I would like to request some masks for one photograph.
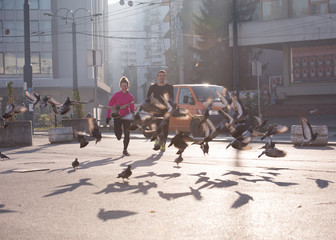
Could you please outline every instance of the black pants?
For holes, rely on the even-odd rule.
[[[130,136],[130,127],[131,121],[122,119],[118,118],[120,119],[114,119],[114,128],[115,136],[116,136],[118,140],[120,140],[122,135],[122,130],[124,133],[124,138],[123,142],[124,146],[124,150],[127,150],[128,144],[129,146]]]
[[[164,143],[166,143],[169,131],[169,120],[170,119],[166,120],[166,122],[163,126],[162,131],[164,139]],[[159,125],[160,127],[160,125],[162,121],[162,119],[158,119],[156,123],[158,127]]]

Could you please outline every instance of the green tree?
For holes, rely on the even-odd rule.
[[[8,96],[8,100],[7,105],[8,105],[14,102],[14,91],[13,84],[15,84],[11,81],[7,84]],[[9,121],[11,121],[15,120],[15,118],[14,113],[9,119]]]
[[[195,80],[200,83],[204,82],[226,86],[227,88],[231,88],[232,84],[232,50],[229,46],[229,25],[231,18],[231,10],[232,3],[221,0],[203,0],[199,15],[194,15],[193,19],[195,34],[200,36],[197,42],[197,48],[192,50],[198,56],[199,60],[196,67],[198,78]]]
[[[256,78],[251,76],[252,66],[252,60],[258,60],[262,54],[262,49],[255,49],[251,47],[239,47],[238,52],[238,58],[239,64],[238,62],[239,80],[239,90],[250,90],[256,88]],[[259,12],[258,12],[260,1],[258,0],[237,0],[237,14],[238,22],[246,22],[250,21],[254,18],[259,18]]]
[[[84,116],[83,106],[82,104],[78,104],[74,106],[74,111],[73,109],[75,119],[83,118]],[[80,101],[80,97],[78,89],[77,91],[73,91],[73,97],[75,101]]]

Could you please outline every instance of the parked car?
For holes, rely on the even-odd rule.
[[[214,98],[211,109],[209,112],[209,119],[213,122],[215,126],[222,120],[219,115],[218,110],[224,107],[223,103],[221,102],[216,93],[216,89],[217,90],[222,93],[223,87],[218,85],[200,84],[179,84],[174,86],[175,103],[177,103],[180,108],[188,109],[190,113],[195,114],[200,112],[204,112],[206,101],[210,96]],[[172,117],[171,116],[170,121],[169,130],[175,132],[176,130],[181,131],[189,132],[195,137],[200,137],[204,135],[201,127],[199,127],[199,120],[195,119],[183,120]]]

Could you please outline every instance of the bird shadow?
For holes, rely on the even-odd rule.
[[[334,183],[334,182],[326,180],[320,179],[308,178],[306,179],[314,180],[319,188],[324,189],[322,188],[327,188],[329,185],[329,183]]]
[[[332,147],[328,146],[300,146],[294,145],[295,150],[296,149],[315,150],[336,150]]]
[[[118,160],[122,158],[120,157],[116,158],[106,158],[94,161],[88,161],[80,162],[78,169],[86,169],[94,167],[107,165],[113,163]],[[77,172],[72,168],[74,167],[66,167],[68,168],[63,168],[55,169],[48,171],[48,173],[57,172],[62,172],[68,170],[68,173],[72,173]]]
[[[281,187],[285,187],[289,186],[298,185],[298,183],[290,182],[283,182],[275,181],[274,182],[273,177],[263,176],[257,176],[261,178],[250,179],[246,178],[238,178],[240,179],[247,182],[252,182],[254,183],[263,181],[265,182],[269,182]]]
[[[97,215],[99,219],[103,220],[104,222],[108,220],[118,219],[129,216],[137,214],[137,212],[128,211],[116,210],[105,211],[105,209],[103,208],[101,208]]]
[[[193,189],[192,187],[188,187],[190,188],[190,192],[172,193],[165,193],[161,191],[158,191],[159,196],[164,199],[168,200],[168,201],[183,197],[189,196],[193,196],[196,200],[202,200],[202,197],[200,191],[197,189]]]
[[[247,194],[241,193],[239,191],[235,191],[238,195],[239,193],[239,197],[231,206],[231,208],[235,208],[236,209],[246,204],[251,200],[255,200],[251,196]]]
[[[133,178],[146,178],[156,176],[156,173],[154,172],[147,172],[147,174],[140,175]]]
[[[15,172],[12,172],[16,169],[9,169],[11,170],[7,170],[0,172],[0,174],[10,174]]]
[[[152,188],[157,188],[158,185],[154,182],[147,181],[145,182],[140,182],[136,185],[132,185],[127,182],[118,182],[110,184],[107,185],[106,188],[105,188],[98,192],[94,193],[95,194],[107,194],[117,192],[121,192],[132,191],[131,194],[141,193],[145,195],[149,193],[147,192]]]
[[[48,197],[57,195],[62,194],[64,193],[73,191],[78,188],[82,186],[94,186],[94,185],[88,182],[91,178],[82,178],[84,179],[80,179],[79,182],[75,183],[67,184],[56,187],[61,189],[56,190],[53,192],[49,194],[42,196],[44,197]]]
[[[165,178],[165,180],[167,180],[180,177],[181,175],[181,173],[177,173],[165,174],[157,174],[153,172],[147,172],[147,174],[142,175],[134,177],[135,178],[141,178],[154,177],[154,176],[158,177]]]
[[[211,188],[209,189],[216,188],[224,188],[231,187],[239,184],[238,183],[238,182],[230,180],[222,180],[220,179],[210,180],[205,177],[204,176],[202,180],[195,181],[199,183],[202,182],[204,182],[205,183],[196,190],[199,190],[205,188]]]
[[[250,173],[244,172],[234,171],[230,171],[228,172],[223,174],[222,176],[229,175],[244,176],[254,176]]]
[[[6,209],[2,209],[6,206],[4,204],[0,204],[0,214],[5,213],[12,213],[17,211],[15,211]]]
[[[134,169],[138,167],[149,167],[155,165],[158,160],[163,156],[163,152],[161,152],[157,154],[153,154],[149,157],[145,159],[136,161],[132,163],[130,163],[130,161],[122,163],[120,166],[126,167],[127,166],[130,164],[132,165],[132,169]]]

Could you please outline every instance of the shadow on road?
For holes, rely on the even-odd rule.
[[[86,169],[94,167],[102,166],[107,165],[113,163],[118,160],[122,158],[123,157],[120,157],[116,158],[106,158],[94,161],[88,161],[80,162],[80,159],[79,162],[79,166],[78,170],[82,169]],[[60,172],[68,170],[68,173],[72,173],[75,172],[73,168],[72,166],[71,168],[71,162],[69,162],[69,167],[65,168],[54,169],[49,171],[48,173],[56,172]]]
[[[153,154],[149,157],[145,159],[136,161],[132,163],[131,161],[125,162],[120,165],[121,166],[126,167],[131,164],[132,165],[132,169],[134,169],[138,167],[149,167],[155,165],[158,160],[164,155],[162,154],[164,153],[160,152],[157,154]]]
[[[326,180],[318,179],[310,178],[308,178],[306,179],[315,180],[316,183],[319,188],[324,189],[322,188],[327,188],[329,184],[330,183],[334,183],[334,182]]]
[[[130,193],[136,194],[134,193],[141,193],[145,195],[149,193],[147,192],[152,188],[157,188],[158,185],[154,182],[147,181],[145,182],[140,182],[136,185],[131,185],[127,182],[121,182],[123,183],[118,182],[110,184],[107,185],[106,188],[105,188],[100,191],[95,193],[96,194],[100,194],[104,193],[107,194],[117,192],[119,192],[134,191]]]
[[[137,212],[127,211],[115,210],[105,211],[104,207],[103,209],[102,207],[97,215],[98,217],[98,218],[104,221],[115,219],[117,219],[133,215],[137,214]]]
[[[235,191],[238,195],[239,193],[239,198],[232,204],[231,208],[236,208],[236,209],[246,204],[251,200],[255,200],[250,195],[241,193],[239,191]]]
[[[62,188],[51,193],[44,196],[44,197],[48,197],[61,194],[68,192],[70,192],[82,186],[94,186],[94,185],[88,182],[91,178],[83,178],[85,179],[80,179],[78,183],[67,184],[65,185],[58,186],[58,188]]]
[[[196,190],[191,187],[188,188],[190,188],[190,192],[172,193],[165,193],[161,191],[158,191],[159,196],[164,199],[169,200],[169,201],[175,199],[182,197],[188,196],[192,196],[197,200],[201,200],[202,198],[201,194],[199,190]]]
[[[335,150],[335,148],[328,146],[292,146],[296,149],[309,150]]]
[[[12,213],[17,211],[15,211],[6,209],[2,209],[6,206],[4,204],[0,204],[0,214],[5,213]]]

